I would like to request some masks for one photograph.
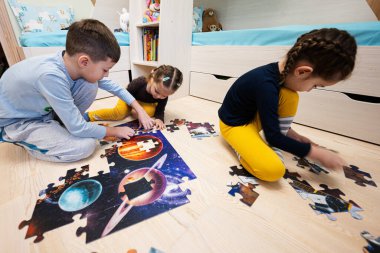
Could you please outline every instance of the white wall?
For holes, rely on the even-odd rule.
[[[296,24],[300,25],[336,23],[370,21],[376,21],[377,19],[365,0],[194,0],[194,6],[198,6],[202,3],[205,8],[215,8],[219,21],[222,25],[224,30],[244,29],[279,26]]]
[[[119,16],[117,12],[121,13],[122,9],[122,8],[126,8],[129,13],[129,0],[96,0],[96,2],[93,14],[93,18],[97,19],[104,23],[105,24],[112,30],[120,28],[119,21]]]

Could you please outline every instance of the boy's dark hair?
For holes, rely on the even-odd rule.
[[[183,80],[183,76],[182,72],[178,69],[172,66],[168,65],[162,65],[155,69],[154,69],[152,73],[151,72],[148,78],[153,78],[153,80],[157,83],[158,83],[162,82],[164,86],[168,88],[174,92],[175,91],[181,86]]]
[[[354,68],[357,49],[356,40],[346,31],[333,28],[324,28],[317,30],[313,30],[308,33],[301,35],[297,40],[293,47],[288,51],[285,66],[283,71],[281,74],[281,82],[284,82],[287,75],[293,71],[297,63],[302,60],[308,61],[313,66],[313,76],[317,76],[329,81],[340,81],[345,79],[350,75]]]
[[[118,62],[121,53],[120,48],[116,39],[112,32],[101,22],[97,20],[93,19],[82,19],[82,20],[75,22],[71,24],[68,30],[66,42],[66,52],[71,56],[77,53],[84,53],[90,56],[91,60],[95,62],[107,60],[108,56],[114,63]]]

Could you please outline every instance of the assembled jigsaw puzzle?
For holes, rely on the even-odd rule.
[[[357,166],[352,165],[348,166],[350,167],[346,166],[343,167],[345,176],[350,179],[354,180],[356,184],[365,187],[366,185],[367,184],[376,187],[377,187],[376,183],[375,182],[371,180],[368,180],[364,177],[371,178],[372,178],[370,174],[366,172],[360,170]]]
[[[321,190],[317,190],[312,187],[307,181],[299,179],[300,175],[296,172],[291,172],[287,169],[284,177],[289,183],[303,199],[310,199],[313,203],[308,205],[318,214],[325,214],[330,220],[335,221],[336,219],[331,213],[349,212],[353,218],[357,219],[361,219],[363,218],[356,212],[364,210],[361,207],[351,200],[347,201],[342,199],[340,195],[346,195],[339,189],[330,189],[327,185],[323,184],[319,185],[325,189]]]
[[[106,150],[102,157],[107,159],[109,166],[109,173],[98,172],[98,175],[90,178],[86,173],[90,169],[88,165],[84,166],[79,170],[72,169],[68,171],[65,177],[59,178],[65,182],[57,187],[50,183],[47,189],[41,191],[42,198],[37,200],[31,219],[20,223],[19,228],[28,227],[25,238],[36,236],[34,242],[42,241],[44,233],[73,222],[73,216],[79,214],[83,218],[87,218],[87,226],[77,228],[77,237],[86,232],[86,244],[104,236],[180,206],[189,202],[187,195],[191,194],[190,189],[182,190],[179,185],[185,181],[197,178],[180,156],[165,138],[160,131],[146,132],[137,131],[137,135],[133,136],[130,140],[121,140]],[[135,128],[136,122],[122,124]]]

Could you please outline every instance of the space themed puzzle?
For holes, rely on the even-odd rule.
[[[197,178],[160,131],[145,132],[137,131],[135,136],[128,140],[122,140],[110,144],[104,147],[104,153],[100,156],[108,161],[109,167],[109,173],[99,171],[97,176],[91,177],[86,173],[91,169],[88,164],[78,169],[68,169],[66,176],[59,179],[64,182],[60,185],[49,184],[47,189],[40,191],[41,198],[37,200],[31,219],[22,221],[18,228],[28,227],[25,238],[36,237],[34,243],[43,240],[43,234],[47,232],[73,222],[73,216],[78,214],[87,219],[87,226],[78,228],[76,232],[77,237],[86,232],[86,244],[93,241],[162,213],[183,205],[190,202],[186,195],[192,194],[189,189],[181,189],[180,184],[187,180],[191,180]],[[122,124],[126,125],[136,129],[136,122]]]

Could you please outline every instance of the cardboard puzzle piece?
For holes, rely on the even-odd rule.
[[[164,252],[153,247],[150,248],[148,253],[164,253]],[[135,249],[131,249],[127,250],[127,253],[137,253],[139,252]]]
[[[316,164],[309,161],[305,158],[293,157],[293,160],[296,161],[297,161],[297,166],[301,168],[309,168],[309,171],[316,174],[320,174],[320,172],[324,172],[324,173],[328,174],[329,172],[321,166]]]
[[[254,185],[259,185],[259,182],[258,182],[256,177],[255,177],[251,174],[240,164],[239,167],[235,165],[236,166],[230,166],[230,169],[229,174],[232,176],[237,175],[240,180],[244,183],[250,183]]]
[[[188,122],[187,121],[186,126],[192,138],[203,139],[201,138],[213,136],[218,136],[218,135],[214,129],[214,125],[207,122],[205,123],[198,123]]]
[[[313,203],[308,205],[318,214],[325,214],[330,220],[335,221],[336,219],[331,213],[345,212],[349,212],[353,218],[358,219],[363,219],[357,212],[362,210],[362,208],[352,201],[347,201],[341,198],[341,195],[346,195],[339,189],[330,189],[326,184],[321,184],[321,187],[325,190],[317,190],[312,187],[307,181],[303,180],[302,181],[297,177],[301,177],[296,173],[292,173],[287,170],[286,171],[284,178],[289,179],[289,183],[303,199],[309,199]]]
[[[175,120],[170,120],[170,122],[172,122],[175,126],[179,126],[184,125],[188,122],[184,119],[173,119]]]
[[[361,234],[361,236],[365,239],[368,244],[367,246],[363,247],[363,252],[368,253],[379,253],[380,251],[380,237],[377,237],[377,238],[370,233],[366,231],[362,231]]]
[[[177,125],[173,124],[168,124],[166,125],[165,126],[167,131],[172,133],[180,129]]]
[[[347,178],[354,180],[356,184],[364,187],[367,185],[365,184],[370,185],[376,187],[377,187],[376,183],[374,181],[366,179],[365,177],[370,178],[372,178],[370,174],[370,173],[365,172],[360,170],[358,167],[354,165],[350,165],[350,167],[346,166],[343,167],[345,176]]]
[[[230,185],[228,186],[232,188],[231,189],[228,193],[233,196],[237,193],[239,194],[243,197],[239,200],[248,206],[250,207],[255,202],[259,195],[260,194],[253,190],[256,187],[252,184],[248,183],[248,187],[243,184],[239,182],[238,183],[234,185]]]

